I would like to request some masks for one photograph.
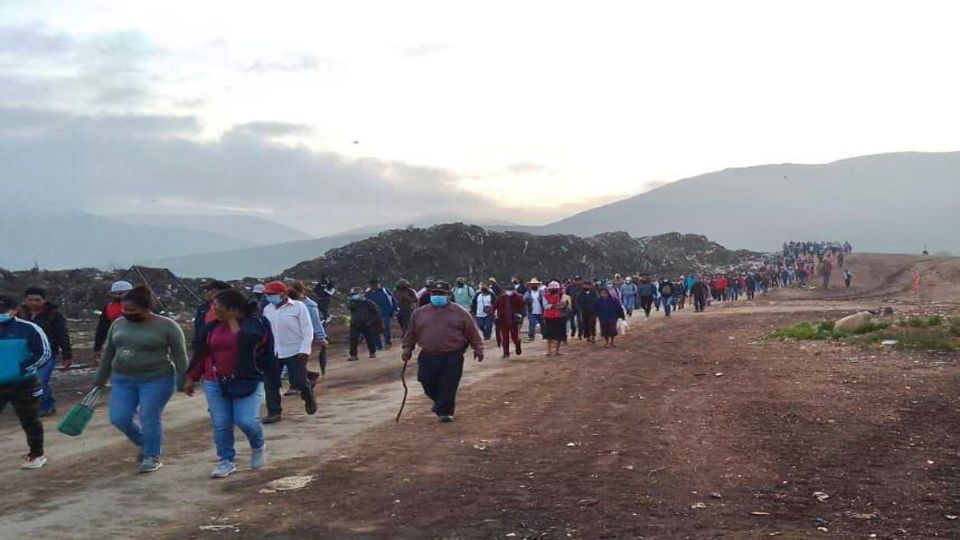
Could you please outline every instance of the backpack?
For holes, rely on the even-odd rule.
[[[672,294],[672,287],[670,283],[666,283],[662,285],[660,290],[662,295],[667,296],[673,295]]]

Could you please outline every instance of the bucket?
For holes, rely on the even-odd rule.
[[[77,436],[81,434],[94,415],[96,403],[99,399],[101,392],[100,387],[96,387],[84,397],[82,401],[71,408],[61,421],[57,428],[60,432],[70,436]]]

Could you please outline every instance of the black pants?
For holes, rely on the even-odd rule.
[[[286,365],[291,388],[299,389],[305,402],[313,398],[313,390],[308,380],[306,363],[295,356],[281,359],[273,365],[265,375],[265,387],[267,410],[269,415],[278,415],[282,413],[281,396],[281,381],[282,369]]]
[[[412,315],[412,310],[402,310],[398,312],[397,319],[402,331],[402,334],[405,334],[409,325],[411,321]]]
[[[456,396],[462,375],[464,362],[464,354],[460,351],[450,353],[440,354],[429,354],[421,352],[418,357],[418,380],[421,384],[425,393],[434,403],[433,411],[439,416],[452,416],[455,411]]]
[[[581,327],[582,335],[584,338],[591,339],[596,337],[596,324],[597,318],[595,313],[591,312],[581,312],[581,320],[582,318]]]
[[[580,321],[579,324],[582,325],[582,321],[579,312],[575,312],[575,314],[571,315],[568,319],[570,323],[570,336],[573,337],[578,335],[578,321]]]
[[[650,316],[654,300],[654,297],[648,296],[640,296],[640,303],[641,307],[644,311],[646,316]]]
[[[44,455],[44,431],[42,422],[40,418],[40,406],[43,389],[37,377],[33,377],[21,383],[6,385],[0,385],[0,413],[8,402],[12,403],[15,412],[25,433],[30,451],[30,457],[36,457]]]
[[[706,295],[694,295],[695,311],[700,312],[704,310],[706,306]]]
[[[358,323],[356,324],[351,324],[349,331],[349,353],[351,357],[357,356],[360,336],[362,335],[370,354],[375,354],[377,341],[379,337],[377,333],[373,332],[370,323]]]

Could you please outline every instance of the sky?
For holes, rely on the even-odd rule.
[[[7,209],[80,210],[102,213],[251,213],[317,234],[431,214],[461,214],[472,219],[541,224],[686,177],[730,167],[789,162],[818,163],[883,151],[956,151],[956,126],[960,124],[960,73],[954,68],[960,37],[954,28],[960,5],[949,1],[847,1],[505,2],[350,2],[92,1],[0,0],[0,201]]]

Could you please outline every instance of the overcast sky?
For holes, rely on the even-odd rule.
[[[316,234],[432,213],[478,214],[520,223],[540,223],[681,178],[728,167],[781,162],[813,163],[878,152],[957,150],[960,84],[955,56],[960,47],[957,1],[857,1],[495,2],[415,2],[22,1],[0,0],[0,199],[21,208],[72,208],[100,212],[171,212],[248,211]]]

